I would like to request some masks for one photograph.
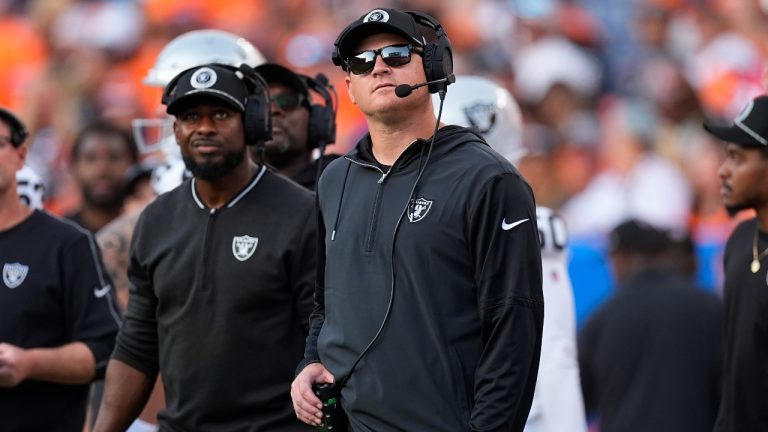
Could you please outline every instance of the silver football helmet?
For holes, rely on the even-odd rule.
[[[523,131],[522,118],[519,106],[511,94],[504,88],[490,80],[479,76],[457,75],[455,83],[450,86],[445,98],[441,120],[444,123],[467,127],[472,129],[484,137],[492,148],[515,165],[526,152],[523,142]],[[437,116],[440,102],[439,97],[436,93],[433,97],[433,105]]]
[[[183,34],[170,41],[162,50],[158,56],[155,64],[149,71],[143,80],[144,84],[150,86],[163,87],[182,71],[205,64],[215,63],[233,66],[237,67],[244,63],[254,67],[266,62],[265,58],[258,49],[244,38],[222,30],[205,29],[191,31]]]
[[[245,63],[253,68],[266,62],[265,58],[255,46],[242,37],[225,31],[212,29],[195,30],[182,34],[169,42],[160,52],[154,65],[143,79],[145,85],[156,87],[164,87],[178,74],[188,69],[205,64],[216,63],[237,67]],[[134,119],[132,123],[134,136],[139,149],[143,155],[160,151],[165,162],[152,177],[152,183],[159,194],[171,189],[183,181],[183,164],[173,133],[171,117],[151,119]]]

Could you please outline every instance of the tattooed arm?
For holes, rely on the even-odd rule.
[[[125,310],[127,305],[129,284],[127,273],[130,243],[134,228],[141,212],[137,211],[128,214],[124,214],[103,228],[97,233],[96,238],[100,248],[101,248],[104,267],[111,278],[115,287],[121,308]]]

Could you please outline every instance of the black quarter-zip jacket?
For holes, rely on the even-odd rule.
[[[159,415],[160,431],[297,431],[310,429],[295,418],[290,401],[289,390],[295,365],[301,358],[311,310],[315,271],[316,243],[316,216],[313,194],[293,182],[262,167],[248,185],[228,204],[218,209],[207,208],[196,196],[194,180],[189,180],[176,189],[158,197],[141,215],[133,235],[128,273],[131,284],[129,302],[113,356],[151,377],[160,371],[165,387],[166,407]]]
[[[322,176],[318,188],[321,246],[318,283],[305,356],[299,367],[320,360],[339,381],[348,374],[357,357],[374,338],[393,300],[380,337],[357,365],[342,391],[342,402],[354,431],[522,431],[530,408],[537,374],[543,319],[541,260],[533,192],[515,169],[480,138],[463,127],[447,126],[439,130],[427,163],[429,140],[415,140],[387,172],[372,157],[370,137],[366,136],[352,153],[331,163]],[[419,172],[427,164],[413,194],[412,205],[405,208]]]

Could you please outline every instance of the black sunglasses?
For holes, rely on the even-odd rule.
[[[376,56],[380,55],[385,64],[391,67],[398,67],[408,64],[411,60],[411,53],[421,54],[412,45],[408,44],[400,44],[387,46],[381,48],[359,52],[346,59],[346,66],[348,71],[356,75],[360,75],[369,73],[373,70],[376,60]]]
[[[304,103],[304,97],[303,95],[291,92],[285,92],[270,97],[270,101],[276,105],[279,109],[284,110],[292,110],[297,108]]]

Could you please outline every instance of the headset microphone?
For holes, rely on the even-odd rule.
[[[404,84],[398,85],[395,89],[395,93],[398,97],[403,98],[409,96],[414,90],[424,86],[436,84],[446,82],[448,86],[448,84],[455,82],[455,76],[452,74],[447,77],[437,80],[429,81],[414,85]]]

